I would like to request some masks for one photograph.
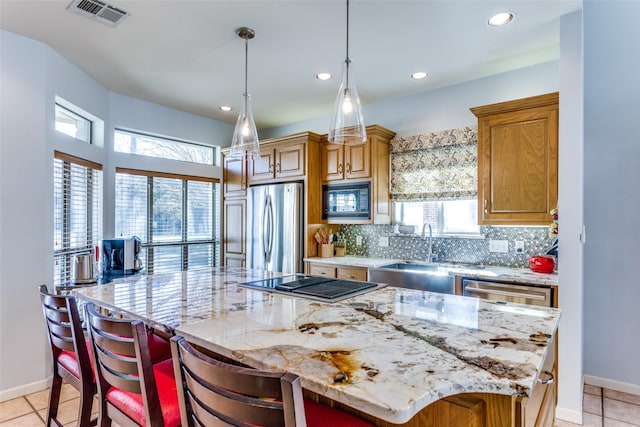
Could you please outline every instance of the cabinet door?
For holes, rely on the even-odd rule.
[[[276,178],[287,177],[296,177],[305,175],[305,143],[300,143],[281,147],[277,147],[275,155],[275,174]]]
[[[274,177],[274,163],[275,151],[272,149],[267,149],[261,148],[260,155],[261,156],[253,158],[250,162],[250,172],[249,176],[252,183],[263,181],[271,181]]]
[[[224,251],[225,261],[232,258],[236,260],[244,260],[245,256],[245,241],[246,219],[246,199],[230,199],[225,201],[224,206]]]
[[[323,181],[343,180],[344,172],[343,155],[344,149],[342,145],[329,143],[324,143],[321,148],[322,154],[322,161]]]
[[[244,156],[240,158],[226,157],[224,159],[224,172],[223,176],[224,182],[224,193],[225,197],[230,196],[242,196],[246,195],[246,164]]]
[[[479,175],[478,222],[483,225],[548,225],[551,221],[550,210],[556,207],[558,187],[558,103],[527,108],[525,101],[519,100],[517,105],[522,104],[522,108],[506,112],[500,112],[479,117],[478,130],[478,163]]]
[[[336,277],[339,279],[353,280],[362,281],[367,281],[368,271],[366,268],[358,267],[337,267],[336,272]]]
[[[371,177],[371,160],[370,156],[371,152],[371,142],[369,137],[365,144],[353,145],[345,145],[344,148],[345,174],[345,178],[350,179],[358,179]]]
[[[336,268],[334,267],[312,263],[309,267],[309,273],[310,275],[327,277],[334,278],[336,277]]]

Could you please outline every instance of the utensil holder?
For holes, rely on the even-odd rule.
[[[335,248],[335,256],[337,257],[341,257],[346,255],[346,247],[342,246],[341,247],[337,246]]]
[[[334,255],[334,248],[333,244],[322,244],[318,246],[320,246],[319,255],[321,257],[333,257]]]

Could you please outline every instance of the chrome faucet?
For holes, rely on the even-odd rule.
[[[428,223],[424,223],[423,225],[421,237],[423,241],[426,238],[425,233],[427,226],[429,230],[428,243],[428,251],[427,262],[430,262],[429,263],[434,261],[433,249],[432,244],[432,226]]]

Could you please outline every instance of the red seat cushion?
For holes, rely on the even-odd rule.
[[[168,341],[152,333],[147,333],[150,356],[154,364],[167,359],[171,358],[171,350],[170,345]]]
[[[343,411],[308,399],[304,399],[304,405],[307,424],[307,427],[324,427],[328,426],[337,427],[373,427],[373,425],[363,420]]]
[[[168,359],[154,365],[153,369],[165,426],[168,427],[176,427],[181,425],[179,404],[172,360]],[[115,406],[140,425],[146,425],[146,418],[141,394],[128,392],[112,387],[111,387],[106,395],[106,399]]]
[[[57,362],[65,368],[78,379],[80,378],[80,374],[77,359],[76,353],[71,351],[63,350],[58,357]],[[85,341],[91,362],[93,360],[93,356],[90,339]],[[93,371],[93,362],[92,365],[93,380],[95,383],[95,374]]]

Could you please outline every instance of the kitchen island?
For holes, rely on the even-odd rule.
[[[151,327],[184,336],[190,341],[218,354],[255,368],[288,371],[298,374],[307,394],[351,410],[380,426],[392,424],[421,425],[468,425],[472,418],[477,425],[503,426],[522,425],[548,425],[549,415],[544,415],[542,423],[537,422],[542,400],[554,399],[553,387],[541,387],[553,370],[555,358],[554,338],[560,314],[557,309],[491,302],[480,299],[388,287],[381,288],[334,303],[328,303],[248,288],[241,283],[280,274],[240,268],[222,268],[119,279],[109,284],[75,290],[77,296],[119,313],[144,320]],[[546,402],[553,408],[556,402]]]

